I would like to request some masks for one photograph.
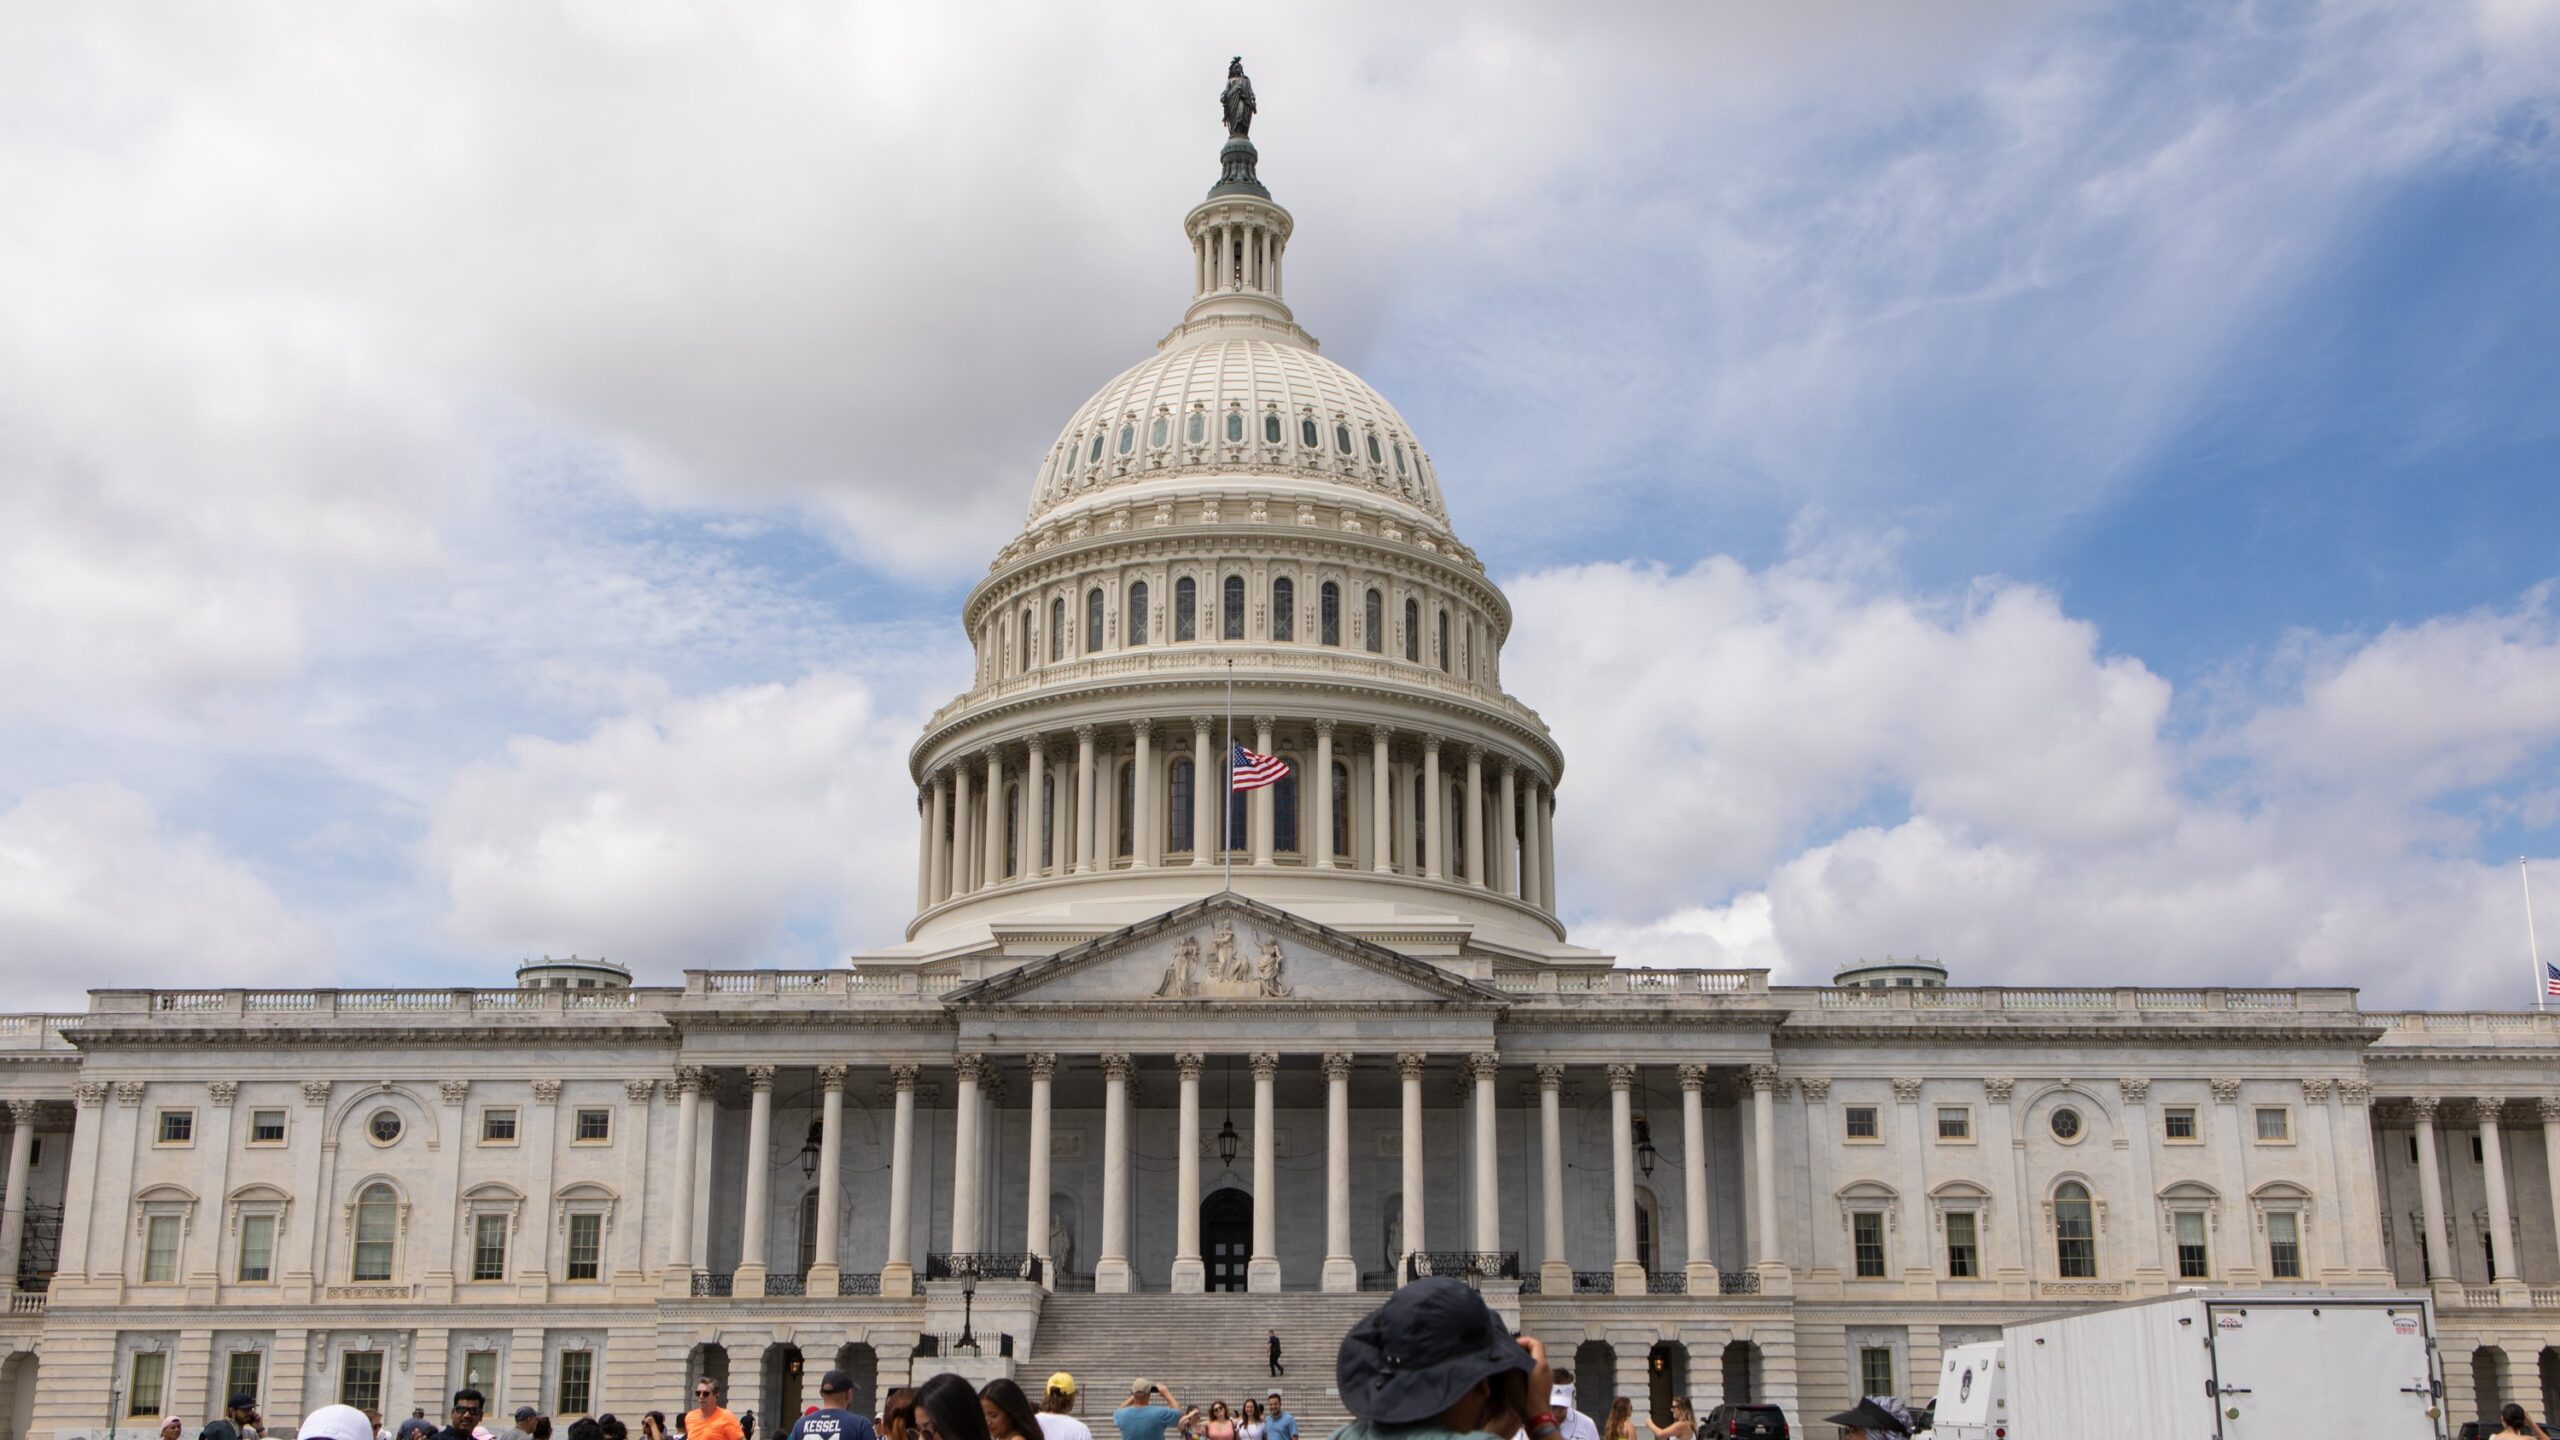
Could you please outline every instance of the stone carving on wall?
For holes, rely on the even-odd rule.
[[[1256,930],[1254,951],[1248,954],[1237,936],[1232,921],[1221,920],[1204,946],[1199,936],[1186,935],[1174,940],[1155,998],[1168,999],[1209,998],[1287,998],[1291,992],[1284,978],[1286,955],[1278,938]]]

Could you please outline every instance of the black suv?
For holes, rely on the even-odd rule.
[[[1722,1404],[1710,1412],[1699,1427],[1699,1440],[1790,1440],[1791,1432],[1781,1406],[1762,1403]]]

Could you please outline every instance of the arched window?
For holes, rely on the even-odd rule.
[[[1176,582],[1173,640],[1190,641],[1196,639],[1196,583],[1192,578],[1184,577]]]
[[[1330,838],[1334,855],[1348,858],[1352,853],[1351,778],[1349,766],[1340,761],[1334,761],[1330,779],[1332,790],[1332,834]]]
[[[1319,642],[1327,646],[1339,646],[1341,642],[1341,619],[1340,588],[1335,582],[1325,581],[1320,588],[1319,619]]]
[[[1239,640],[1244,639],[1245,583],[1240,575],[1230,575],[1223,582],[1222,639]]]
[[[1055,776],[1048,771],[1044,760],[1043,773],[1040,780],[1040,798],[1041,808],[1039,838],[1039,852],[1035,859],[1034,869],[1045,869],[1054,853],[1053,838],[1056,815],[1055,806]]]
[[[1140,579],[1131,586],[1128,603],[1129,617],[1129,644],[1133,646],[1145,645],[1148,639],[1148,613],[1149,587],[1146,581]]]
[[[1099,653],[1103,647],[1103,633],[1104,599],[1102,590],[1097,587],[1089,590],[1086,605],[1084,654]],[[1445,615],[1444,611],[1443,626],[1445,633]]]
[[[1437,611],[1437,642],[1439,667],[1445,674],[1451,670],[1450,619],[1446,608]]]
[[[1274,849],[1276,853],[1294,854],[1300,851],[1299,803],[1300,799],[1299,777],[1301,768],[1296,756],[1283,756],[1290,768],[1272,787],[1274,822]]]
[[[1294,639],[1294,582],[1286,577],[1279,577],[1272,582],[1271,638],[1275,641],[1287,641]]]
[[[2066,1181],[2055,1189],[2052,1205],[2058,1277],[2065,1279],[2093,1279],[2097,1276],[2093,1205],[2087,1188],[2076,1181]]]
[[[1066,626],[1064,603],[1062,598],[1053,598],[1050,617],[1050,661],[1054,663],[1064,660],[1064,641]]]
[[[1378,588],[1367,589],[1364,604],[1364,646],[1370,653],[1382,653],[1384,644],[1384,625],[1383,594]]]
[[[1026,673],[1033,662],[1032,642],[1033,622],[1033,610],[1026,604],[1020,613],[1018,642],[1019,654],[1019,668]]]
[[[1194,776],[1192,760],[1178,757],[1170,766],[1167,790],[1167,852],[1172,853],[1188,853],[1194,850]]]
[[[1003,874],[1007,879],[1017,876],[1022,816],[1021,808],[1022,790],[1018,783],[1007,787],[1004,803],[1005,813],[1005,832],[1003,846]]]
[[[355,1210],[350,1279],[360,1282],[391,1280],[398,1225],[398,1199],[389,1184],[377,1182],[360,1191]]]
[[[1122,858],[1132,857],[1133,851],[1134,782],[1136,771],[1134,763],[1123,763],[1118,768],[1118,778],[1115,826],[1115,854]]]
[[[1420,615],[1418,601],[1408,598],[1404,604],[1404,658],[1409,662],[1418,663],[1420,659]]]

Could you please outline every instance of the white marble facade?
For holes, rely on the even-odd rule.
[[[1040,1337],[1055,1292],[1089,1290],[1144,1328],[1157,1292],[1233,1288],[1247,1329],[1256,1292],[1376,1292],[1411,1267],[1469,1272],[1527,1327],[1582,1360],[1586,1388],[1772,1397],[1803,1417],[1881,1381],[1926,1395],[1939,1351],[2006,1321],[2180,1285],[2430,1289],[2456,1403],[2560,1387],[2560,1029],[2540,1014],[2371,1014],[2341,990],[1772,987],[1765,972],[1623,969],[1566,937],[1553,846],[1563,750],[1499,676],[1510,606],[1451,528],[1438,472],[1391,405],[1317,350],[1280,297],[1293,220],[1235,165],[1186,222],[1196,296],[1159,348],[1080,407],[1039,467],[1027,520],[963,607],[977,674],[915,744],[916,912],[885,946],[824,972],[692,968],[681,987],[624,987],[607,969],[537,965],[511,990],[97,990],[83,1015],[0,1017],[0,1089],[12,1135],[0,1225],[0,1436],[98,1436],[112,1393],[136,1435],[250,1382],[276,1419],[349,1396],[401,1415],[471,1379],[503,1410],[675,1409],[690,1368],[725,1369],[739,1403],[779,1415],[797,1392],[788,1357],[901,1380],[962,1323],[959,1271],[982,1271],[967,1312],[1036,1374],[1076,1359]],[[1236,739],[1291,761],[1293,780],[1220,811],[1231,686]]]

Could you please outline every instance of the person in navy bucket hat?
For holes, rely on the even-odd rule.
[[[1515,1337],[1473,1288],[1446,1277],[1426,1277],[1407,1284],[1354,1325],[1341,1344],[1337,1364],[1338,1396],[1356,1419],[1335,1433],[1335,1440],[1436,1440],[1440,1437],[1485,1434],[1508,1437],[1525,1430],[1529,1440],[1557,1440],[1556,1422],[1543,1401],[1553,1383],[1543,1346],[1533,1338]]]

